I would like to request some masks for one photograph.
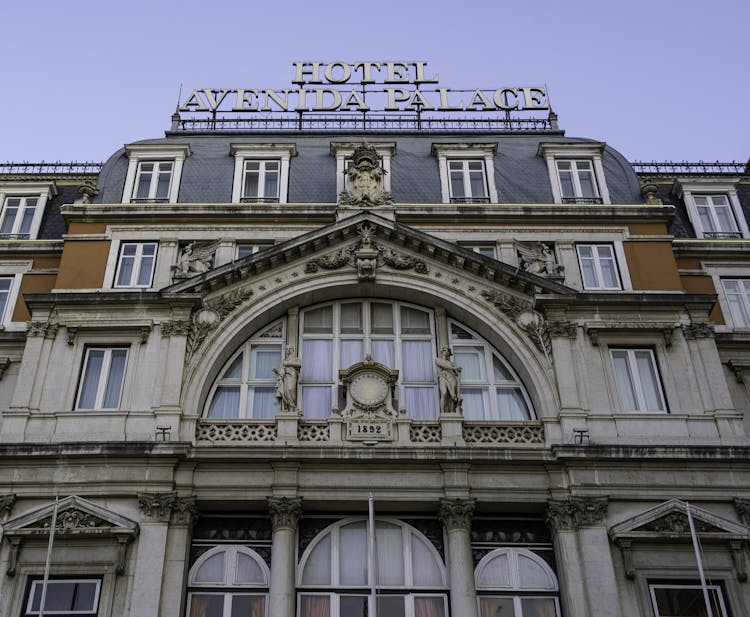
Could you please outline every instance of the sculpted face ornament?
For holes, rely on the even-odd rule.
[[[353,155],[353,165],[346,171],[347,189],[339,195],[339,204],[367,208],[393,204],[393,199],[389,192],[385,191],[384,186],[385,170],[379,165],[379,159],[376,149],[365,142],[355,149]]]

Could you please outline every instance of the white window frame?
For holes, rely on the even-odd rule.
[[[750,238],[750,233],[737,192],[736,187],[741,179],[737,177],[713,180],[709,179],[693,180],[676,180],[673,191],[684,200],[689,218],[693,226],[697,238],[706,238],[705,234],[711,232],[703,229],[694,196],[705,195],[721,195],[725,196],[737,227],[736,233],[743,238]],[[717,232],[730,234],[733,232]]]
[[[123,289],[132,288],[150,288],[153,286],[154,276],[158,254],[158,241],[149,242],[139,241],[124,241],[119,243],[119,253],[113,281],[113,288]],[[124,247],[136,245],[136,253],[133,257],[133,267],[130,280],[127,284],[118,284],[118,280],[124,254]],[[146,245],[154,246],[153,260],[151,266],[148,284],[137,284],[136,281],[140,278],[140,274],[143,267],[143,250]]]
[[[465,144],[455,143],[432,143],[432,154],[437,157],[441,182],[441,195],[443,203],[451,203],[451,196],[449,166],[449,160],[482,160],[484,164],[484,173],[487,191],[487,196],[489,203],[498,203],[498,195],[495,180],[495,169],[494,162],[497,151],[497,143],[469,143]]]
[[[484,256],[493,258],[494,259],[498,259],[498,255],[497,244],[492,242],[482,242],[472,243],[458,242],[459,246],[466,249]]]
[[[336,158],[336,194],[338,195],[346,189],[346,179],[345,174],[347,170],[347,161],[351,161],[355,149],[364,145],[360,142],[332,142],[330,145],[330,154]],[[396,152],[396,142],[368,142],[368,145],[374,148],[381,162],[382,167],[385,172],[383,182],[385,191],[391,192],[391,161]]]
[[[3,209],[0,213],[0,223],[5,218],[7,202],[8,198],[19,197],[23,199],[36,198],[37,202],[27,238],[22,239],[37,239],[45,208],[48,200],[57,194],[57,188],[54,182],[35,183],[17,182],[4,182],[0,184],[0,207]],[[20,220],[16,214],[16,221],[14,224],[14,230],[18,227]],[[8,240],[19,240],[19,238],[8,238]],[[2,234],[0,240],[3,240]],[[15,234],[15,230],[11,234]]]
[[[237,241],[235,249],[235,259],[240,259],[271,247],[275,243],[272,241]],[[249,248],[249,252],[242,256],[239,255],[245,248]]]
[[[724,310],[722,310],[726,323],[736,329],[746,329],[750,328],[750,277],[720,277],[721,291],[720,304]],[[730,301],[730,293],[727,289],[726,282],[738,282],[741,290],[737,295],[740,297],[740,303],[745,313],[745,319],[743,324],[738,318]]]
[[[609,353],[612,373],[617,399],[620,409],[624,413],[668,413],[668,409],[663,380],[654,348],[645,347],[632,347],[610,346]],[[648,352],[650,359],[650,364],[656,378],[657,391],[660,407],[659,409],[647,409],[646,399],[644,394],[643,383],[634,354]],[[614,354],[625,352],[631,386],[634,392],[636,409],[632,410],[623,410],[623,397],[618,385],[617,371],[614,360]]]
[[[702,588],[700,584],[687,584],[676,581],[673,583],[649,583],[648,586],[650,602],[655,617],[675,617],[660,613],[658,609],[655,591],[657,588],[676,589],[693,589],[698,590],[702,598]],[[721,614],[714,613],[714,617],[728,617],[726,604],[722,587],[720,585],[708,584],[707,588],[716,592],[716,596],[719,601],[719,606]]]
[[[0,262],[0,278],[5,278],[12,279],[10,285],[7,298],[5,305],[0,313],[0,330],[17,331],[22,331],[27,329],[27,323],[24,321],[13,322],[13,316],[19,297],[22,279],[24,274],[31,271],[33,266],[33,261],[12,261],[10,262]]]
[[[122,408],[124,386],[127,378],[130,349],[128,345],[87,345],[83,352],[83,360],[78,382],[75,403],[75,411],[116,411]],[[104,356],[101,370],[98,377],[96,393],[93,407],[80,407],[82,392],[91,350],[104,350]],[[112,351],[125,351],[125,365],[121,381],[119,385],[118,402],[117,407],[103,407],[103,401],[107,386],[112,357]]]
[[[140,163],[145,162],[155,163],[164,162],[172,162],[173,166],[168,199],[168,203],[176,203],[178,199],[181,176],[185,159],[191,155],[190,145],[146,144],[125,145],[125,150],[129,160],[122,198],[122,203],[146,203],[134,199],[134,194],[139,173]]]
[[[58,579],[49,579],[48,586],[63,583],[96,583],[96,591],[94,599],[94,606],[93,610],[66,610],[60,611],[44,610],[44,615],[54,616],[75,615],[89,615],[96,616],[98,612],[101,595],[102,580],[98,578],[66,578]],[[42,578],[29,581],[28,596],[23,617],[30,617],[40,614],[41,610],[32,610],[32,604],[34,596],[34,589],[38,586],[42,587],[43,582]]]
[[[232,143],[230,147],[230,152],[235,159],[232,194],[232,203],[241,203],[245,173],[245,160],[275,160],[280,161],[278,199],[272,203],[288,203],[288,194],[290,159],[297,155],[296,145],[292,143],[269,143],[247,144]]]
[[[612,204],[606,181],[602,160],[602,156],[606,145],[602,142],[570,142],[566,143],[554,142],[543,142],[539,144],[538,152],[546,161],[554,203],[563,204],[562,188],[557,165],[557,160],[589,160],[592,164],[595,182],[602,205]],[[583,203],[587,198],[580,198]]]
[[[602,242],[587,242],[585,243],[576,243],[576,252],[579,269],[581,276],[582,289],[588,291],[592,290],[601,291],[621,291],[624,287],[621,273],[619,256],[614,243]],[[598,255],[598,247],[608,247],[611,251],[611,255],[617,280],[617,285],[613,287],[607,287],[602,284],[603,278],[600,259]],[[582,262],[581,247],[590,247],[594,256],[593,263],[597,279],[600,284],[596,286],[587,286],[586,284]]]

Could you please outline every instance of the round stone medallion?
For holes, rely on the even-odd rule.
[[[354,378],[351,383],[350,390],[352,397],[361,404],[371,406],[380,404],[385,400],[388,394],[388,384],[379,376],[375,374],[363,374]]]

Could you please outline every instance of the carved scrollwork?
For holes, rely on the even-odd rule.
[[[553,531],[574,530],[581,526],[596,525],[603,523],[606,517],[608,506],[607,498],[579,497],[573,497],[565,500],[558,500],[549,501],[546,514],[547,523]]]
[[[43,337],[47,339],[52,339],[55,337],[60,324],[49,322],[33,321],[28,323],[27,337]]]
[[[522,312],[530,310],[531,306],[530,302],[525,302],[511,295],[495,290],[485,290],[480,293],[483,298],[493,304],[500,311],[515,320]]]
[[[105,528],[109,527],[110,523],[88,512],[83,511],[73,506],[59,512],[58,511],[55,528],[55,532],[59,534],[66,534],[78,532],[82,530],[89,530],[101,527]],[[39,521],[39,526],[48,530],[52,523],[52,517],[50,516]]]
[[[174,503],[173,508],[172,520],[174,524],[181,525],[190,525],[196,520],[198,512],[196,501],[196,497],[192,496],[186,497],[178,497]]]
[[[710,323],[704,322],[698,322],[700,323],[682,324],[682,329],[684,337],[687,339],[712,338],[714,335],[714,328]]]
[[[176,505],[178,499],[176,491],[167,493],[139,493],[137,497],[138,506],[145,517],[153,520],[168,521],[173,509]]]
[[[646,531],[659,533],[678,534],[685,534],[690,533],[690,525],[687,515],[683,512],[677,511],[673,511],[636,529],[639,531]],[[700,519],[694,518],[693,522],[696,532],[721,532],[722,530]]]
[[[448,530],[460,529],[470,531],[472,518],[475,507],[475,499],[456,499],[441,499],[439,513],[439,517],[442,521]]]
[[[556,321],[553,322],[547,321],[547,331],[550,337],[555,337],[575,339],[577,337],[578,329],[578,324],[574,322]]]
[[[303,511],[302,502],[302,498],[274,497],[268,497],[268,503],[269,513],[274,531],[281,528],[296,529],[299,519],[302,515]]]
[[[161,333],[163,337],[178,336],[184,336],[189,334],[191,326],[190,322],[186,320],[176,320],[174,321],[169,321],[161,323]]]
[[[393,202],[392,196],[384,189],[385,170],[380,166],[378,154],[375,148],[364,142],[354,150],[352,157],[353,165],[346,171],[347,189],[339,194],[339,204],[343,205],[363,207],[374,207],[388,205]]]

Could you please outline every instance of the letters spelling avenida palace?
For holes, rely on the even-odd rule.
[[[0,164],[0,614],[9,617],[641,617],[741,617],[749,613],[750,463],[750,177],[746,164],[636,163],[603,142],[565,135],[542,87],[501,85],[488,90],[450,90],[424,62],[299,62],[290,90],[197,88],[184,98],[165,136],[127,144],[102,164]]]

